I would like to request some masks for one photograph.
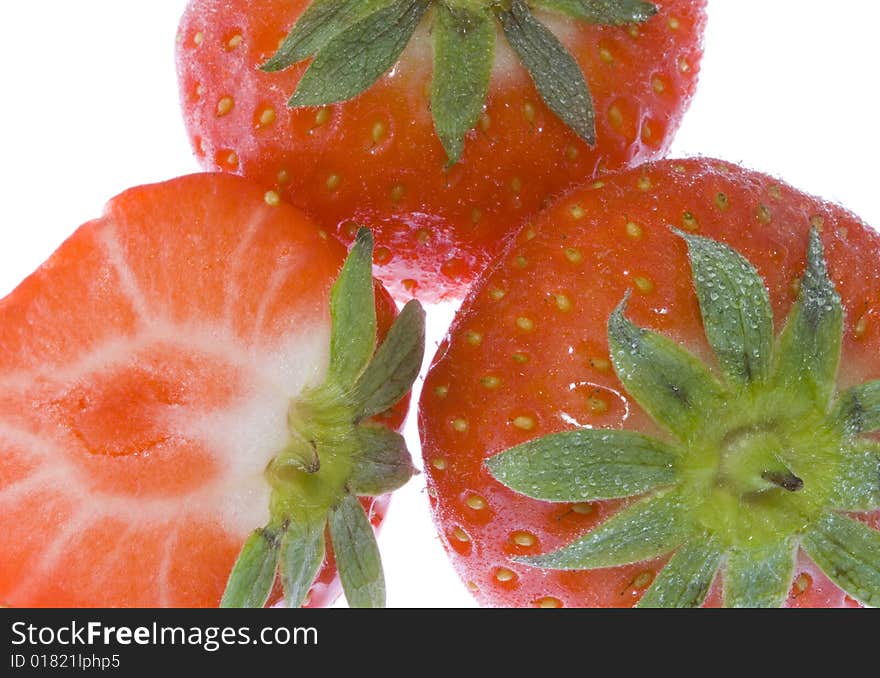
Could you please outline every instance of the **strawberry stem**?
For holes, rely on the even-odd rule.
[[[418,302],[411,302],[398,317],[378,350],[372,266],[373,239],[369,231],[362,228],[331,292],[330,313],[332,320],[329,367],[323,384],[307,389],[289,405],[288,418],[289,441],[265,470],[271,490],[269,526],[254,532],[245,544],[231,575],[221,605],[227,607],[258,607],[264,605],[279,572],[289,605],[302,605],[324,558],[324,531],[329,528],[343,589],[350,606],[384,606],[384,577],[372,527],[357,496],[374,496],[395,490],[407,482],[415,471],[401,435],[369,420],[370,416],[384,413],[408,393],[421,366],[424,350],[424,314]]]
[[[308,473],[316,473],[320,468],[320,461],[314,441],[307,441],[293,429],[290,429],[291,437],[288,444],[270,464],[270,473],[275,477],[282,478],[286,470],[291,468]]]
[[[790,492],[796,492],[802,490],[804,485],[804,481],[789,471],[788,472],[772,471],[764,471],[761,475],[762,478],[776,486]]]
[[[559,39],[533,15],[532,8],[568,16],[572,21],[613,26],[649,21],[659,10],[654,4],[638,0],[403,0],[314,0],[299,18],[275,54],[261,68],[268,72],[280,71],[309,58],[313,58],[290,99],[290,107],[321,106],[352,99],[370,87],[394,65],[425,16],[429,18],[434,50],[434,73],[431,96],[434,125],[451,164],[457,163],[463,152],[466,134],[475,126],[487,98],[494,54],[495,32],[493,24],[501,26],[503,34],[531,76],[542,99],[557,116],[588,144],[595,144],[595,113],[591,93],[580,66]]]

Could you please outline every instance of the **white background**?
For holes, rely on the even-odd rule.
[[[0,85],[0,197],[0,296],[9,292],[62,242],[79,224],[99,215],[106,200],[128,187],[197,171],[179,114],[173,53],[176,27],[186,0],[46,0],[45,2],[0,2]],[[880,156],[878,3],[867,0],[709,0],[710,19],[699,91],[672,150],[673,155],[714,155],[774,174],[805,190],[842,203],[876,227],[880,225],[880,174],[875,167]],[[386,570],[389,606],[468,606],[474,604],[448,564],[430,520],[423,479],[417,478],[397,495],[380,539]],[[448,307],[429,309],[429,354],[442,336],[452,312]],[[418,461],[418,442],[413,411],[406,436]]]

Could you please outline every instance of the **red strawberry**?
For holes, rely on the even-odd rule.
[[[412,469],[401,437],[391,429],[401,426],[407,402],[389,409],[407,390],[420,364],[421,310],[411,305],[398,316],[390,296],[370,278],[370,234],[364,230],[342,271],[344,249],[295,209],[239,178],[220,174],[191,176],[129,190],[110,202],[102,218],[83,225],[32,275],[0,303],[0,560],[0,602],[15,606],[217,606],[229,580],[224,604],[263,605],[278,571],[288,603],[326,605],[339,594],[330,552],[324,560],[324,524],[329,520],[342,582],[351,605],[382,604],[382,576],[369,523],[355,495],[364,495],[363,505],[376,525],[384,514],[384,494],[405,481]],[[369,558],[352,559],[351,540],[355,537]],[[377,327],[384,340],[371,362]],[[251,532],[246,547],[230,580],[231,569]]]
[[[467,298],[426,380],[419,411],[423,450],[436,521],[455,567],[482,604],[520,606],[693,606],[827,606],[880,604],[880,372],[880,236],[845,210],[801,193],[769,177],[715,160],[694,159],[650,164],[572,192],[522,230]]]
[[[431,298],[459,297],[513,227],[560,191],[601,171],[633,165],[664,154],[695,88],[705,19],[704,0],[665,0],[653,4],[639,0],[507,0],[503,2],[435,2],[424,0],[191,0],[180,25],[177,54],[182,107],[195,151],[206,168],[242,173],[279,192],[349,243],[359,223],[366,223],[376,233],[378,274],[396,296]]]

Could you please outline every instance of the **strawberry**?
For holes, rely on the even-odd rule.
[[[195,153],[206,168],[241,173],[277,191],[347,243],[363,222],[375,233],[377,273],[397,298],[458,299],[514,226],[562,190],[606,170],[633,165],[664,154],[693,93],[698,73],[705,16],[705,0],[446,0],[191,0],[179,26],[177,57],[182,108]]]
[[[708,158],[652,163],[573,191],[523,229],[467,297],[425,381],[420,407],[420,429],[434,515],[450,558],[481,604],[503,606],[835,606],[880,604],[880,274],[880,236],[844,209],[804,194],[768,176]]]
[[[392,299],[371,277],[371,237],[364,229],[340,273],[346,251],[297,210],[239,177],[208,173],[132,189],[110,201],[102,218],[83,225],[36,271],[0,302],[0,555],[0,602],[14,606],[173,606],[260,606],[269,601],[277,575],[287,604],[327,605],[338,595],[337,570],[350,605],[381,605],[384,598],[382,572],[370,523],[382,520],[388,493],[407,480],[413,469],[398,429],[407,410],[405,395],[420,365],[423,315],[415,301],[397,315]]]

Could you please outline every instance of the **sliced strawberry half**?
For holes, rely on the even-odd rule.
[[[364,230],[340,274],[346,251],[295,209],[237,177],[204,174],[132,189],[110,201],[102,218],[83,225],[41,267],[0,303],[0,582],[0,601],[12,606],[214,606],[220,603],[236,559],[249,534],[273,534],[286,553],[263,559],[263,579],[248,581],[238,566],[223,602],[239,605],[264,605],[279,572],[289,604],[328,604],[339,590],[322,542],[328,517],[350,603],[381,605],[384,593],[378,555],[367,572],[352,558],[346,532],[375,552],[374,538],[358,495],[381,496],[406,480],[412,469],[401,437],[390,429],[400,426],[406,410],[405,396],[421,362],[421,308],[410,304],[395,323],[396,307],[380,285],[374,288],[370,270],[372,239]],[[364,498],[363,505],[377,523],[384,505]],[[388,345],[404,347],[402,360],[388,363]],[[303,567],[294,553],[299,542],[312,558]],[[298,542],[302,525],[316,532]],[[371,362],[377,338],[387,335]]]

